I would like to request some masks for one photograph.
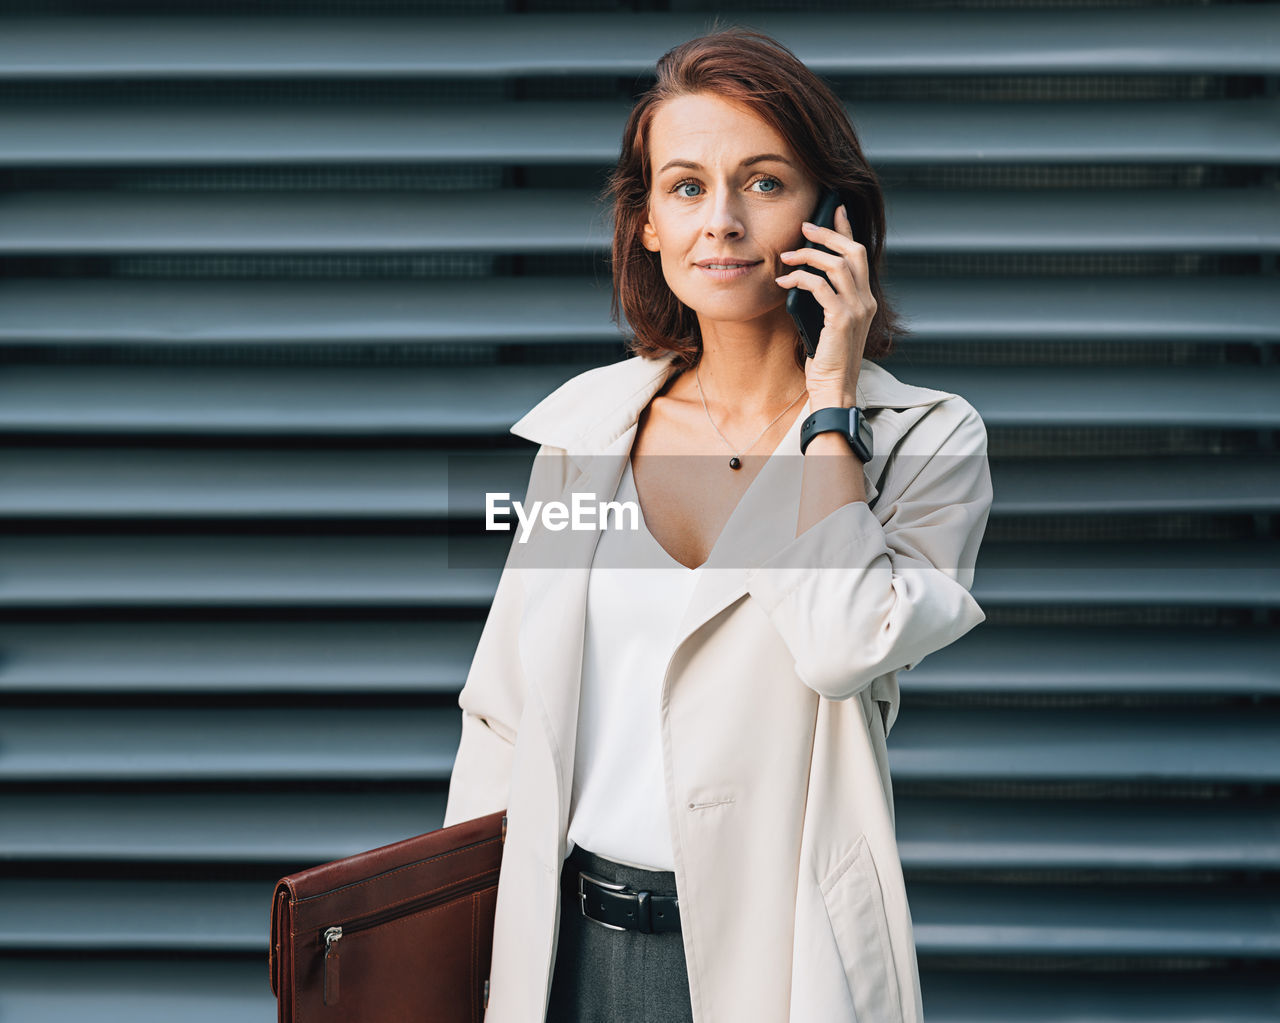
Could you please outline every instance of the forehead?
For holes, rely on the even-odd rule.
[[[718,160],[737,162],[740,157],[762,152],[776,152],[791,159],[794,153],[783,136],[748,107],[711,94],[702,93],[677,97],[659,104],[652,121],[649,144],[652,166],[656,169],[672,158],[689,159],[706,165]]]

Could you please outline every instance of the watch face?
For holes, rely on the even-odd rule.
[[[844,437],[858,458],[865,463],[871,459],[872,431],[861,410],[857,407],[845,408],[832,407],[818,410],[801,425],[801,451],[805,450],[812,437],[822,432],[837,431]]]

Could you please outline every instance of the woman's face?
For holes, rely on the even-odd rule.
[[[780,261],[778,253],[800,247],[804,240],[800,224],[812,214],[818,198],[818,184],[802,169],[784,138],[751,111],[707,92],[670,99],[659,106],[650,127],[651,186],[648,221],[642,229],[642,245],[659,254],[665,279],[678,299],[697,313],[700,321],[750,321],[776,310],[782,316],[787,291],[773,279],[796,268]],[[720,258],[750,261],[745,270],[716,274],[697,265]]]

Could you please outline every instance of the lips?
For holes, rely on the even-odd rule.
[[[739,259],[728,258],[724,259],[709,259],[700,261],[694,265],[707,268],[714,266],[721,267],[730,267],[751,266],[756,265],[763,261],[750,261]]]
[[[723,268],[717,268],[713,265],[697,265],[697,269],[701,270],[704,278],[712,281],[724,283],[746,279],[752,276],[750,272],[760,263],[735,263]]]

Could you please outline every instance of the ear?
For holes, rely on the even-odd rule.
[[[650,222],[647,220],[642,226],[640,239],[645,248],[651,252],[660,252],[660,243],[656,232]]]

